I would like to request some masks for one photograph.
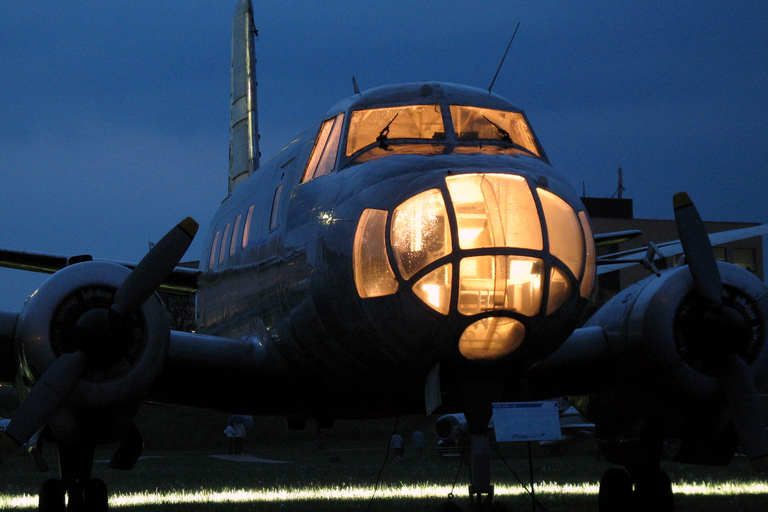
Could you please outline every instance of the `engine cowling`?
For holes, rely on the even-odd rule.
[[[736,266],[720,262],[718,266],[722,281],[722,303],[736,318],[731,322],[709,316],[708,307],[698,295],[688,267],[684,266],[666,271],[659,277],[651,277],[617,295],[587,322],[585,327],[598,326],[602,328],[608,348],[620,374],[625,380],[641,383],[653,378],[668,380],[676,392],[691,400],[706,401],[717,396],[722,392],[720,379],[723,375],[726,355],[735,353],[748,364],[755,383],[763,383],[768,375],[768,350],[764,350],[768,328],[768,290],[762,282],[749,272]]]
[[[81,323],[84,316],[109,311],[116,291],[130,273],[130,269],[114,263],[91,261],[72,265],[61,270],[48,279],[26,302],[18,318],[15,340],[16,351],[20,358],[20,371],[24,386],[29,387],[62,355],[79,350],[85,352],[85,370],[83,376],[68,395],[66,403],[72,408],[95,409],[113,406],[142,396],[160,372],[167,352],[170,336],[169,321],[164,307],[154,293],[137,311],[126,314],[120,329],[115,329],[108,338],[83,336]]]

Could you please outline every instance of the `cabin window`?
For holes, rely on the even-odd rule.
[[[534,137],[522,113],[502,111],[490,109],[466,106],[451,105],[450,110],[456,136],[459,141],[470,141],[491,140],[507,142],[520,147],[536,156],[540,156]]]
[[[302,179],[302,183],[327,174],[331,172],[335,167],[344,116],[342,113],[334,117],[324,121],[321,127]]]
[[[213,269],[216,259],[216,250],[219,245],[221,235],[221,231],[216,231],[213,242],[211,247],[211,251],[208,269],[211,270]]]
[[[242,247],[244,250],[248,245],[249,241],[249,237],[252,220],[253,213],[254,209],[254,205],[251,205],[247,212],[245,224],[243,232]]]
[[[270,217],[270,224],[269,229],[271,231],[277,228],[279,224],[277,215],[278,211],[280,198],[283,185],[281,183],[277,188],[274,195],[273,200]]]
[[[351,155],[365,147],[378,142],[380,147],[385,148],[388,140],[397,139],[413,139],[444,140],[445,132],[441,111],[439,105],[408,105],[401,106],[354,111],[351,116],[346,149],[346,155]]]
[[[219,253],[219,264],[222,264],[224,262],[228,247],[229,243],[229,239],[231,235],[231,223],[227,223],[223,231],[223,236]]]
[[[242,214],[237,216],[234,224],[229,250],[230,257],[234,256],[236,249],[237,245],[237,241],[239,238],[239,230],[242,218]]]

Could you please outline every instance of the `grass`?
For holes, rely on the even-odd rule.
[[[319,443],[317,434],[306,432],[289,434],[286,438],[266,444],[261,438],[249,442],[247,451],[265,459],[288,461],[284,464],[253,463],[216,459],[209,455],[225,451],[219,440],[208,450],[148,450],[145,454],[153,457],[140,461],[131,472],[112,471],[99,461],[94,467],[94,476],[106,480],[111,493],[110,502],[113,509],[126,512],[225,511],[332,510],[409,511],[433,511],[453,491],[456,502],[466,509],[467,471],[463,465],[453,488],[460,460],[456,457],[441,459],[435,451],[429,450],[422,461],[407,451],[405,462],[395,462],[390,455],[385,466],[387,432],[383,424],[371,430],[373,437],[332,435],[329,430]],[[675,487],[677,511],[763,511],[768,500],[768,480],[759,478],[744,459],[737,459],[727,468],[708,468],[664,463]],[[534,472],[537,497],[548,512],[592,511],[596,509],[598,480],[609,464],[596,460],[590,439],[563,448],[559,456],[552,456],[534,446]],[[42,480],[56,476],[53,455],[48,453],[52,471],[44,476],[34,472],[31,461],[24,456],[7,457],[0,467],[0,510],[32,510],[36,505],[35,495]],[[531,501],[503,461],[496,456],[492,464],[497,496],[515,510],[531,510]],[[514,472],[527,484],[529,480],[526,445],[507,443],[500,446],[500,453]],[[110,458],[111,452],[97,453],[97,460]],[[374,486],[380,473],[379,487],[374,494]]]

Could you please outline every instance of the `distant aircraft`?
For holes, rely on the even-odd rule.
[[[765,335],[768,312],[766,288],[750,273],[715,260],[701,221],[686,195],[676,197],[676,215],[688,265],[667,270],[625,291],[581,327],[593,288],[598,263],[589,217],[576,192],[552,166],[522,110],[488,90],[437,82],[410,83],[367,90],[345,99],[264,165],[259,165],[253,11],[249,0],[240,0],[234,16],[229,191],[209,227],[198,271],[177,266],[198,228],[190,218],[171,230],[137,265],[8,250],[0,253],[4,266],[54,273],[17,311],[0,311],[0,383],[15,383],[24,399],[0,441],[0,447],[11,452],[44,425],[44,437],[58,445],[62,478],[45,481],[40,492],[40,510],[100,510],[109,508],[106,484],[90,476],[95,445],[121,442],[110,465],[129,470],[141,454],[142,438],[132,420],[143,399],[255,415],[283,415],[298,424],[311,418],[327,426],[332,419],[462,411],[468,423],[471,474],[470,509],[490,509],[493,503],[487,434],[492,402],[522,395],[587,395],[579,405],[610,446],[655,447],[663,436],[690,437],[694,447],[706,446],[725,454],[737,438],[754,462],[765,464],[768,445],[753,398],[768,369]],[[630,473],[602,484],[611,497],[635,483],[635,496],[623,495],[606,503],[632,499],[664,501],[670,486],[660,480],[656,451],[636,461],[612,456],[619,463],[629,462]],[[155,290],[196,293],[196,333],[170,331],[166,312]],[[622,392],[640,402],[611,401]],[[610,242],[627,234],[603,235],[600,240]],[[632,405],[617,411],[616,402]]]

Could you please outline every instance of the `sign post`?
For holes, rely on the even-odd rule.
[[[533,441],[558,440],[562,438],[557,401],[545,401],[541,402],[517,402],[493,403],[493,423],[497,442],[526,441],[528,445],[528,451],[532,506],[534,512],[536,508],[531,443]]]

